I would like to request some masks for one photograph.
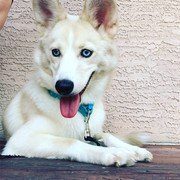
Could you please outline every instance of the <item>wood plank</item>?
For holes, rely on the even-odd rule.
[[[170,164],[180,164],[180,146],[147,146],[146,148],[153,154],[154,158],[153,162],[155,163]]]
[[[162,180],[167,179],[180,180],[180,146],[148,146],[147,148],[153,152],[154,156],[154,161],[151,163],[138,163],[132,167],[123,167],[119,168],[113,167],[106,167],[102,166],[83,163],[61,160],[52,160],[35,158],[13,157],[6,157],[0,156],[0,179],[36,179],[69,179],[67,180],[76,179],[88,179],[92,180],[107,179],[130,179],[151,180],[149,179]],[[0,143],[2,148],[4,143]]]

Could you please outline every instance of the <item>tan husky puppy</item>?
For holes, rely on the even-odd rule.
[[[42,35],[40,39],[38,47],[35,53],[35,61],[38,69],[37,72],[30,82],[17,94],[10,104],[5,113],[4,120],[4,126],[9,139],[2,154],[5,155],[19,155],[29,157],[68,159],[90,163],[106,165],[111,165],[115,163],[119,165],[132,165],[138,161],[152,161],[152,154],[146,150],[126,143],[122,141],[110,134],[104,133],[102,129],[105,117],[102,98],[107,84],[110,79],[111,74],[117,63],[116,49],[112,42],[117,29],[117,10],[116,3],[112,0],[87,0],[81,17],[69,16],[63,9],[57,0],[33,0],[33,6],[37,23],[41,30]],[[84,140],[84,136],[90,136],[89,131],[91,131],[91,140],[101,139],[107,147],[97,146],[90,144]],[[84,107],[88,105],[94,105],[92,115],[88,109],[88,116],[79,111],[80,106]]]

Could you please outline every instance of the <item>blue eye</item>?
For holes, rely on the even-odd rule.
[[[81,54],[82,57],[87,58],[91,57],[93,53],[93,51],[87,49],[83,49],[80,54]]]
[[[55,57],[60,57],[61,55],[61,53],[59,49],[53,49],[52,51],[52,55]]]

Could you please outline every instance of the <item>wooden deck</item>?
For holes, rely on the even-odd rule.
[[[119,168],[113,167],[106,167],[97,165],[93,165],[84,163],[73,162],[62,160],[52,160],[33,158],[30,159],[22,157],[4,157],[0,156],[0,180],[5,179],[61,179],[74,180],[78,179],[97,180],[106,180],[110,179],[117,180],[129,180],[133,179],[144,180],[180,180],[180,146],[147,146],[148,149],[153,153],[154,157],[154,161],[151,163],[138,163],[132,167],[123,167]],[[2,149],[5,143],[0,142],[0,149]]]

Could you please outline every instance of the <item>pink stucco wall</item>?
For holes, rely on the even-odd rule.
[[[107,114],[106,130],[120,134],[124,134],[134,131],[141,131],[149,133],[151,135],[153,142],[180,143],[180,0],[118,0],[119,14],[119,29],[116,38],[117,45],[119,49],[119,63],[113,79],[112,84],[109,88],[105,97]],[[37,36],[36,27],[34,23],[32,10],[30,0],[15,0],[10,13],[9,18],[4,28],[0,33],[0,102],[1,115],[9,101],[28,79],[33,71],[33,58],[32,60],[33,51],[37,41]],[[82,8],[82,1],[78,0],[71,1],[63,0],[62,2],[72,15],[78,13]]]

